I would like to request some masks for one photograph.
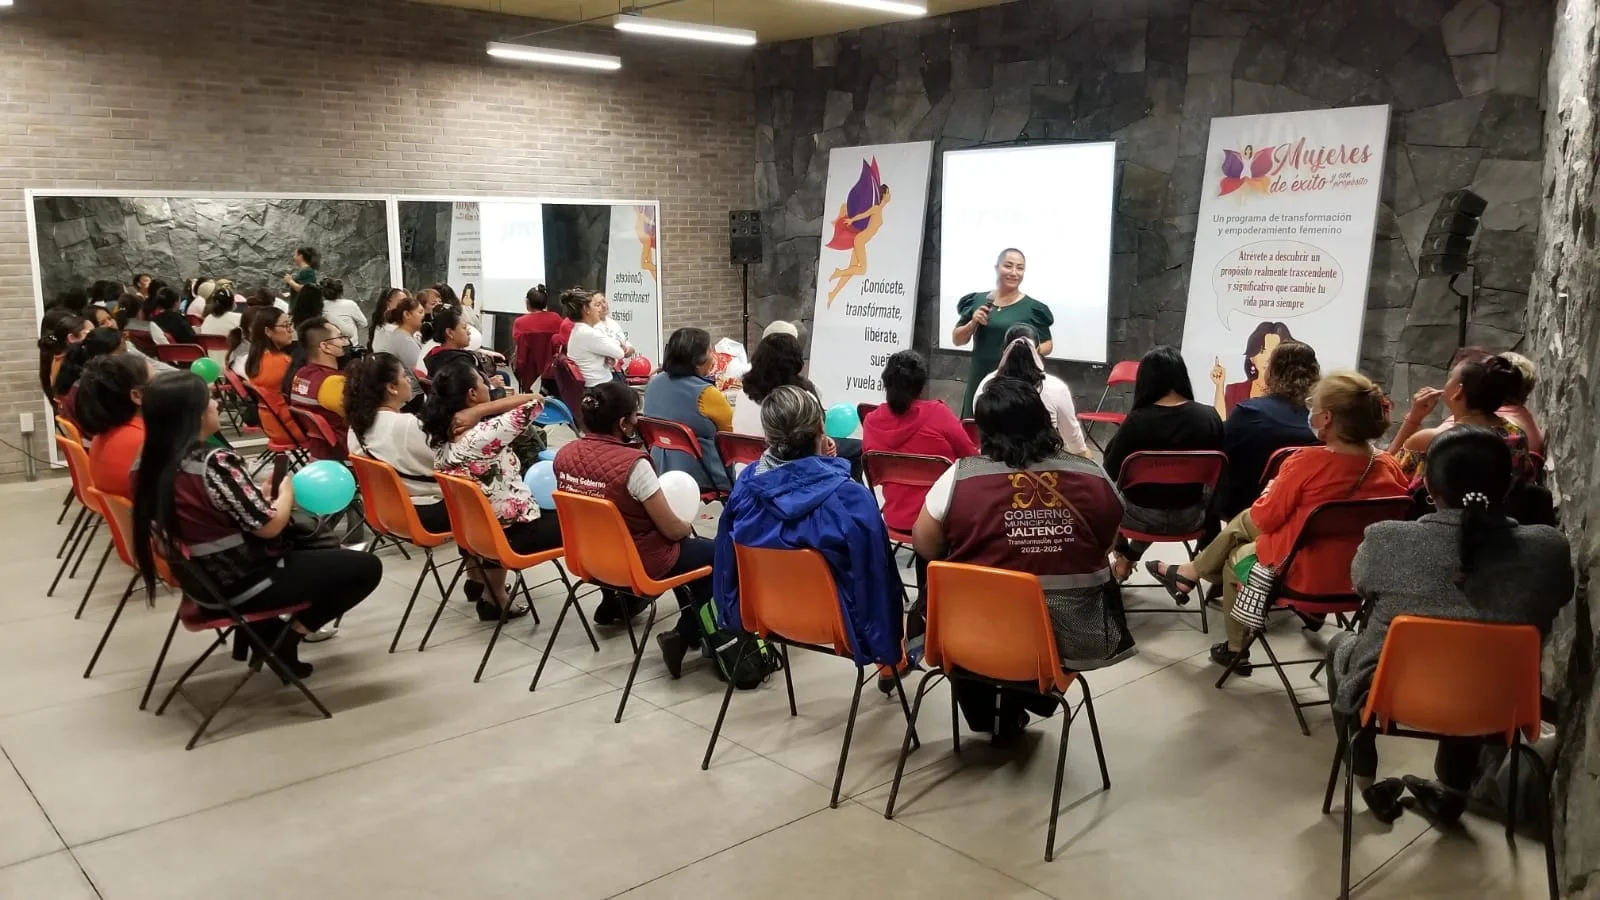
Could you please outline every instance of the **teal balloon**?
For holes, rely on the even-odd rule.
[[[524,482],[532,495],[534,500],[541,509],[548,510],[554,509],[553,495],[557,485],[552,461],[541,460],[529,469],[524,478]]]
[[[351,504],[356,492],[356,483],[352,474],[343,464],[330,460],[312,462],[294,474],[292,481],[295,502],[300,508],[314,515],[325,516],[341,512]]]
[[[836,404],[826,411],[824,424],[825,432],[829,437],[836,439],[849,438],[860,425],[859,416],[855,407],[847,404]]]
[[[213,383],[222,376],[222,369],[216,361],[208,356],[193,360],[188,370],[197,375],[208,383]]]

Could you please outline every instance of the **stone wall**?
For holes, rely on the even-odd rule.
[[[1546,648],[1545,688],[1558,694],[1563,738],[1556,779],[1558,834],[1564,896],[1580,900],[1600,900],[1600,695],[1596,695],[1596,670],[1600,665],[1600,600],[1592,592],[1600,566],[1600,536],[1587,530],[1591,522],[1600,523],[1600,401],[1593,389],[1600,381],[1600,313],[1593,302],[1600,293],[1600,258],[1596,252],[1596,212],[1600,207],[1600,115],[1600,64],[1593,47],[1600,16],[1595,0],[1563,0],[1557,21],[1550,73],[1551,81],[1541,231],[1529,318],[1528,346],[1542,374],[1533,405],[1544,412],[1552,483],[1561,503],[1563,525],[1573,545],[1578,575],[1577,599],[1559,618]]]
[[[347,296],[365,301],[390,282],[385,210],[382,201],[70,197],[40,197],[34,202],[43,291],[45,298],[102,279],[130,282],[135,273],[146,272],[175,286],[196,276],[231,278],[242,292],[266,287],[278,293],[286,289],[281,277],[293,268],[292,255],[297,247],[309,245],[321,252],[320,276],[343,279]]]
[[[1541,148],[1541,94],[1552,12],[1546,0],[1023,0],[998,7],[765,48],[758,58],[756,197],[767,225],[766,263],[753,273],[755,332],[770,319],[809,319],[816,273],[828,152],[837,146],[932,139],[936,153],[986,144],[1043,140],[1117,140],[1120,158],[1108,348],[1110,360],[1136,357],[1156,343],[1180,343],[1208,124],[1212,117],[1383,103],[1393,105],[1390,148],[1361,355],[1361,367],[1403,397],[1422,382],[1439,383],[1456,341],[1456,308],[1441,279],[1418,280],[1417,247],[1443,192],[1469,186],[1491,201],[1476,248],[1482,292],[1468,339],[1501,350],[1520,345],[1535,242]],[[937,165],[930,201],[914,346],[925,353],[935,345],[939,202]],[[1105,367],[1052,363],[1074,385],[1080,405],[1099,398]],[[940,396],[958,395],[966,354],[934,352],[932,366]]]
[[[437,201],[401,201],[398,205],[398,216],[401,230],[402,270],[406,285],[415,288],[446,281],[448,277],[449,243],[452,221],[452,203]]]

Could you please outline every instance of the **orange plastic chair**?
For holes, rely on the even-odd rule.
[[[198,344],[182,343],[156,344],[155,355],[158,360],[164,363],[182,368],[186,368],[195,361],[205,356],[206,352],[205,348]]]
[[[1105,410],[1105,404],[1113,387],[1124,384],[1133,384],[1136,380],[1140,362],[1133,360],[1116,362],[1108,375],[1104,392],[1095,410],[1090,412],[1079,412],[1078,419],[1083,426],[1084,436],[1103,452],[1103,447],[1092,437],[1092,427],[1096,424],[1107,424],[1119,429],[1126,419],[1126,413]]]
[[[554,492],[554,499],[567,549],[566,562],[578,582],[609,588],[649,600],[649,613],[642,633],[635,641],[631,618],[628,622],[629,637],[634,649],[634,656],[614,720],[619,723],[630,695],[651,630],[657,620],[657,599],[662,595],[712,574],[712,567],[706,566],[660,580],[654,579],[646,573],[634,542],[616,506],[607,500],[559,490]],[[535,689],[568,609],[576,609],[581,622],[584,614],[578,605],[575,585],[569,585],[567,601],[551,634],[529,690]],[[680,614],[675,608],[669,615]]]
[[[1511,750],[1510,784],[1518,785],[1518,756],[1526,755],[1548,796],[1552,789],[1549,769],[1531,744],[1539,737],[1541,717],[1541,637],[1532,625],[1493,624],[1402,615],[1392,619],[1359,722],[1348,723],[1338,740],[1322,809],[1328,815],[1340,769],[1345,768],[1343,837],[1341,867],[1341,898],[1348,900],[1353,808],[1353,777],[1346,763],[1357,727],[1383,735],[1433,740],[1449,737],[1500,737]],[[1552,818],[1545,819],[1545,856],[1550,899],[1557,900],[1558,894]],[[1514,838],[1517,803],[1507,805],[1506,840]],[[1554,803],[1546,802],[1547,815]]]
[[[106,512],[106,520],[111,536],[111,543],[120,559],[133,573],[121,597],[83,674],[83,678],[89,678],[115,627],[125,606],[141,579],[140,569],[132,548],[132,502],[127,498],[95,491]],[[170,586],[177,587],[176,580],[163,559],[154,555],[158,579]],[[87,603],[90,592],[86,592],[74,618],[80,618]],[[106,563],[102,558],[101,567]]]
[[[846,620],[833,578],[821,553],[810,549],[784,550],[755,548],[735,544],[740,596],[740,621],[748,635],[742,637],[735,664],[736,669],[746,652],[758,652],[756,637],[779,647],[792,716],[798,716],[787,651],[790,646],[854,660],[852,630]],[[836,809],[863,687],[877,671],[878,666],[857,664],[855,687],[829,806]],[[707,770],[735,687],[730,678],[701,768]],[[893,667],[886,667],[893,675],[901,706],[909,724],[911,715],[900,677]]]
[[[378,537],[369,550],[376,553],[382,541],[388,541],[404,551],[404,545],[410,545],[422,550],[425,561],[390,645],[389,652],[394,653],[427,576],[431,573],[444,601],[451,595],[444,584],[432,551],[450,542],[453,536],[448,532],[436,533],[427,531],[420,522],[415,506],[397,471],[388,463],[360,454],[351,454],[349,461],[356,478],[367,524]],[[465,557],[457,569],[465,565]]]
[[[750,465],[756,463],[766,450],[766,440],[762,437],[725,432],[718,432],[713,440],[727,472],[731,483],[734,479],[734,467],[741,464]]]
[[[506,614],[519,592],[528,600],[535,626],[541,622],[522,572],[547,562],[554,563],[560,582],[568,588],[570,597],[571,585],[560,562],[564,551],[560,547],[527,555],[519,554],[510,547],[502,527],[481,487],[473,480],[437,472],[433,475],[440,486],[452,526],[453,537],[464,556],[471,556],[490,566],[515,572],[515,580],[473,679],[474,683],[479,682],[505,622]],[[442,597],[418,649],[423,652],[455,585],[466,571],[464,566],[459,569]],[[534,586],[541,587],[557,580],[552,579]]]
[[[65,436],[81,444],[83,443],[81,432],[75,422],[63,415],[57,414],[54,419],[58,434]],[[72,503],[77,497],[70,485],[63,500],[56,524],[59,525],[63,523]],[[65,548],[72,536],[70,529],[55,557],[59,559]]]
[[[1339,624],[1346,627],[1363,621],[1362,599],[1350,583],[1348,563],[1336,569],[1346,574],[1336,582],[1318,586],[1318,593],[1293,590],[1288,585],[1294,562],[1306,547],[1320,544],[1341,543],[1347,547],[1351,563],[1367,527],[1377,522],[1406,519],[1413,503],[1406,495],[1333,501],[1317,505],[1308,516],[1283,563],[1278,566],[1269,611],[1295,611],[1310,616],[1336,616]],[[1310,729],[1302,711],[1309,707],[1328,705],[1328,700],[1302,701],[1287,678],[1285,667],[1295,665],[1315,665],[1313,679],[1326,661],[1320,657],[1279,661],[1264,632],[1248,632],[1240,652],[1219,677],[1215,686],[1220,689],[1234,672],[1234,668],[1254,644],[1260,644],[1284,687],[1303,735],[1310,736]]]
[[[648,447],[665,451],[683,453],[693,458],[710,475],[711,465],[704,455],[697,436],[689,426],[681,422],[644,416],[639,416],[637,420],[639,435]],[[702,502],[727,499],[728,493],[714,489],[702,489],[701,494]]]
[[[59,434],[81,445],[84,443],[83,436],[78,426],[69,418],[58,414],[53,418]]]
[[[68,535],[70,546],[64,542],[65,553],[58,553],[61,563],[46,595],[51,596],[71,563],[71,577],[75,578],[104,517],[105,513],[93,484],[88,455],[81,442],[58,434],[54,438],[59,451],[66,460],[74,494],[81,506]]]
[[[928,690],[940,679],[973,681],[1020,690],[1032,690],[1060,701],[1064,714],[1052,799],[1045,860],[1052,861],[1070,729],[1080,710],[1087,713],[1105,790],[1111,786],[1090,690],[1082,674],[1063,670],[1042,588],[1035,575],[958,563],[933,562],[929,564],[925,662],[929,669],[919,684],[884,816],[893,819],[895,803],[921,704]],[[960,753],[959,714],[952,690],[952,718],[955,752]],[[1076,681],[1084,699],[1076,709],[1066,700],[1065,691]]]

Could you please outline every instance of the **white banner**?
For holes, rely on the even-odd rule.
[[[910,347],[921,261],[932,143],[920,142],[832,149],[824,203],[825,213],[813,317],[809,373],[825,404],[882,402],[881,370],[889,355]]]
[[[1211,124],[1182,348],[1198,400],[1213,402],[1223,416],[1241,401],[1264,394],[1267,362],[1277,344],[1293,339],[1314,346],[1323,371],[1357,367],[1374,241],[1389,117],[1387,105],[1215,119]]]
[[[478,203],[481,225],[482,282],[477,285],[480,311],[520,316],[526,312],[526,294],[528,289],[544,282],[546,277],[542,203],[538,201],[497,201]]]
[[[661,325],[659,283],[657,267],[657,206],[652,205],[614,205],[610,207],[610,234],[607,261],[608,272],[605,290],[610,307],[610,316],[624,329],[637,353],[659,366],[661,362]]]
[[[470,201],[457,201],[452,204],[452,214],[449,247],[447,282],[459,292],[465,284],[481,282],[483,274],[482,263],[481,229],[479,215],[479,203]]]

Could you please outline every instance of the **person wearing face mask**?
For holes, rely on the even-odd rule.
[[[670,336],[665,347],[662,371],[651,378],[645,390],[643,407],[644,415],[683,423],[694,432],[701,448],[702,460],[697,461],[684,451],[653,449],[652,454],[660,471],[684,471],[694,476],[702,490],[728,491],[732,487],[715,444],[715,434],[732,430],[733,411],[727,400],[708,377],[714,363],[709,335],[703,328],[679,328]]]
[[[1048,306],[1020,291],[1027,264],[1023,252],[1009,247],[1001,253],[996,263],[997,285],[993,290],[968,294],[958,301],[958,321],[951,338],[957,347],[973,345],[961,414],[964,419],[972,417],[974,400],[981,379],[998,367],[1006,343],[1005,335],[1014,325],[1025,324],[1032,327],[1037,339],[1036,349],[1041,357],[1047,357],[1054,346],[1051,331],[1055,317]]]
[[[304,323],[300,328],[301,344],[306,361],[292,376],[288,394],[290,403],[321,419],[337,439],[331,447],[323,440],[320,432],[308,434],[308,446],[312,459],[346,459],[346,426],[343,401],[345,376],[340,373],[339,366],[349,346],[349,339],[342,334],[339,328],[324,318],[316,317]]]
[[[1242,651],[1246,629],[1229,614],[1241,586],[1234,566],[1253,554],[1261,565],[1276,567],[1285,560],[1306,520],[1319,504],[1340,500],[1398,496],[1405,493],[1406,477],[1393,457],[1376,450],[1372,443],[1387,430],[1387,403],[1381,389],[1366,377],[1352,372],[1334,372],[1321,379],[1311,394],[1310,426],[1323,445],[1301,449],[1284,462],[1277,476],[1250,508],[1236,516],[1193,562],[1175,566],[1151,560],[1145,566],[1181,606],[1187,603],[1201,580],[1222,584],[1227,640],[1212,646],[1209,658],[1218,665],[1227,667]],[[1324,540],[1302,549],[1286,578],[1286,588],[1306,593],[1330,593],[1349,590],[1349,561],[1361,537],[1355,534],[1346,540]],[[1236,674],[1249,676],[1252,670],[1247,654],[1233,667]]]

